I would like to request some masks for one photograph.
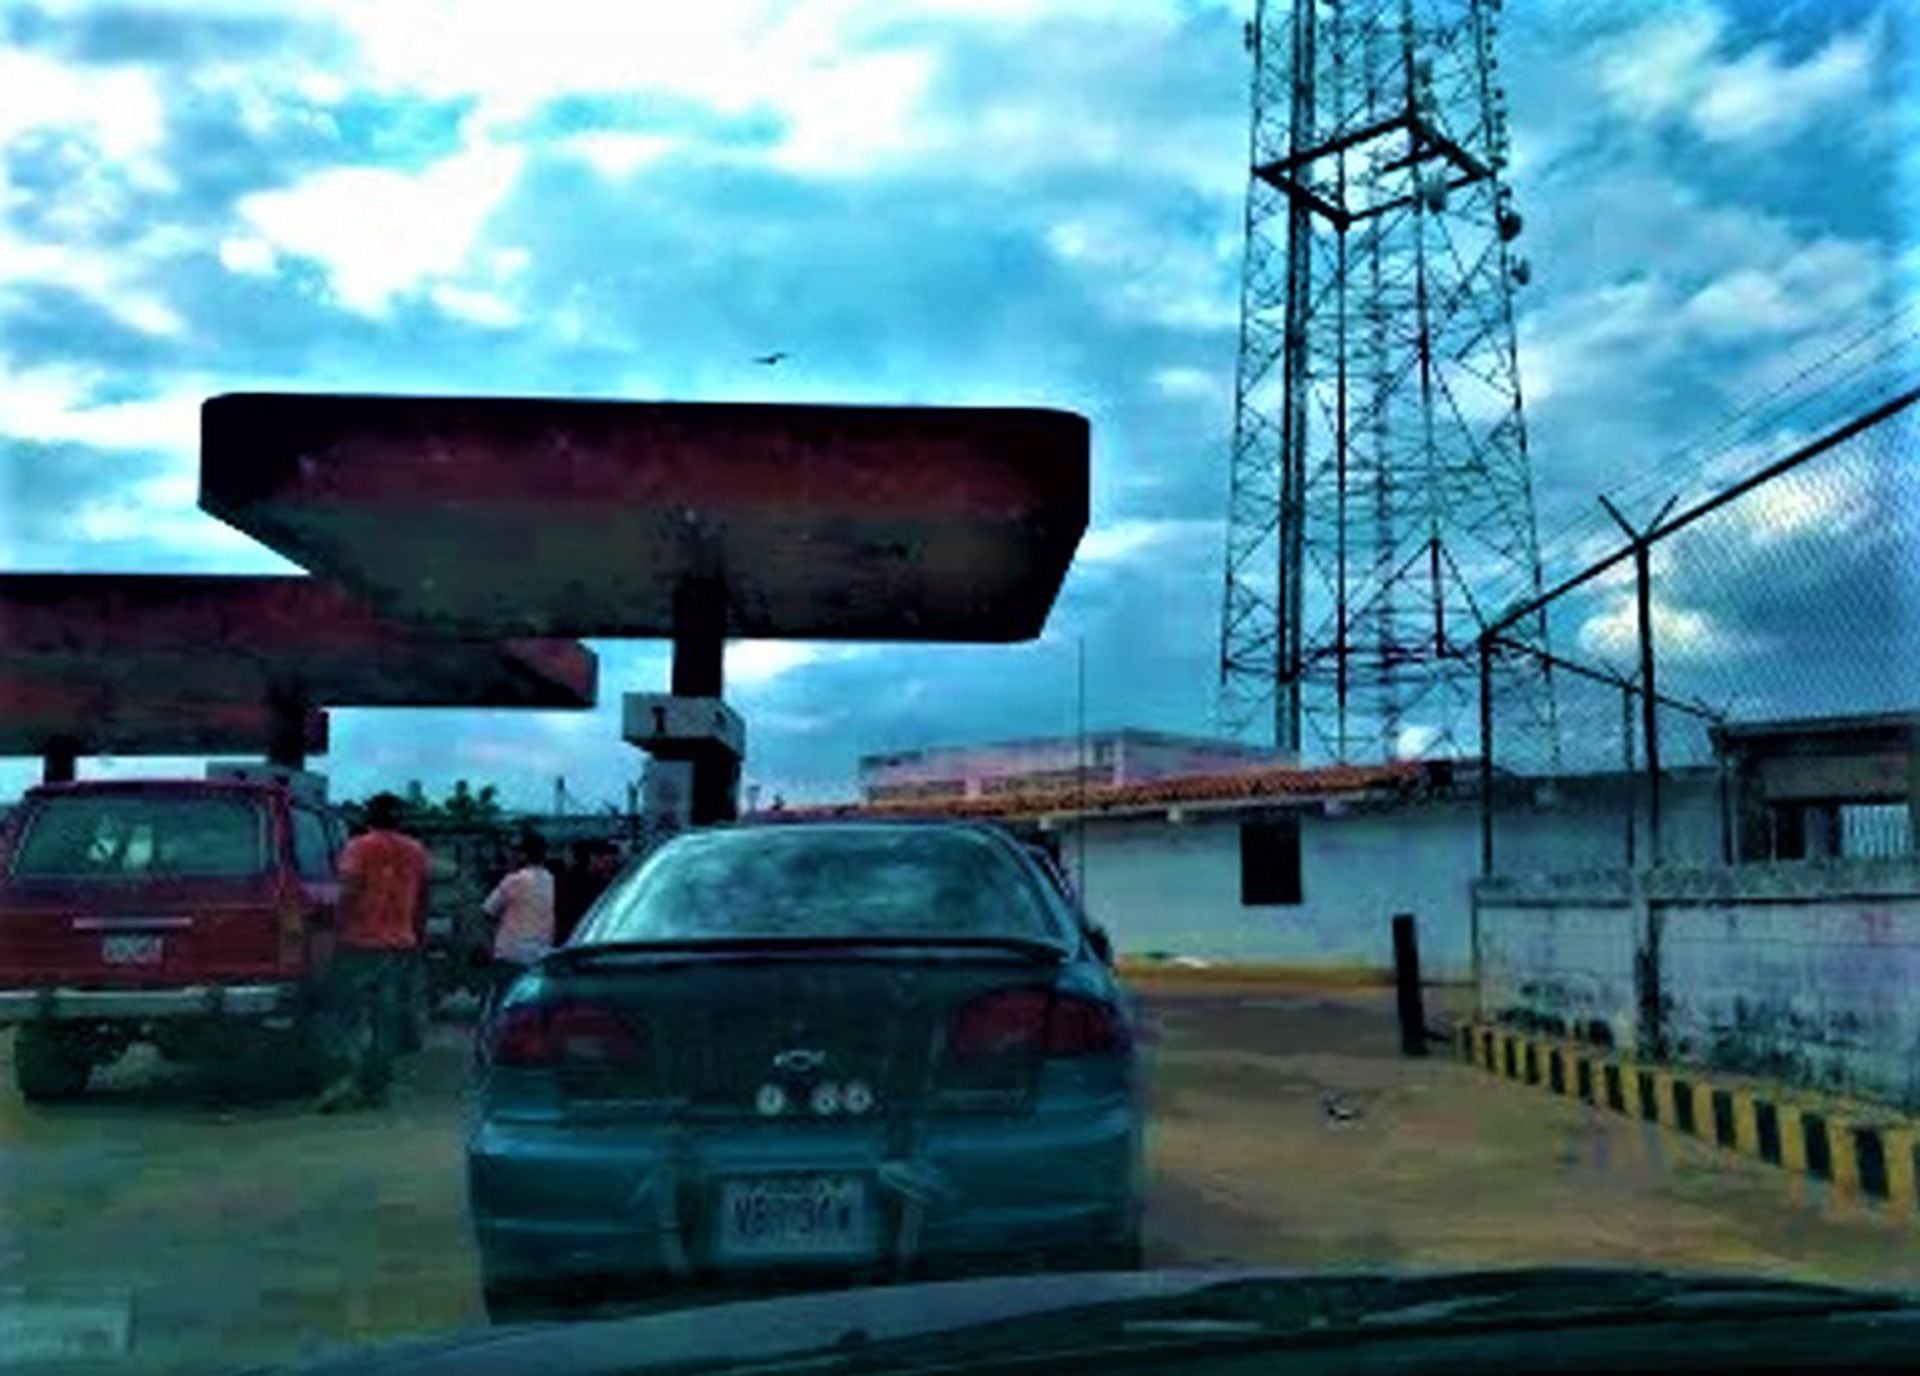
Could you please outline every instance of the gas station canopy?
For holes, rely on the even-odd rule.
[[[1087,522],[1089,429],[1084,417],[1052,410],[655,403],[560,400],[229,394],[203,404],[201,507],[301,564],[345,583],[383,613],[447,634],[660,637],[676,632],[676,597],[691,578],[712,590],[729,637],[1006,642],[1038,635]]]
[[[273,713],[265,703],[188,699],[167,686],[130,680],[111,687],[100,680],[76,681],[67,674],[48,678],[0,668],[0,756],[73,756],[106,754],[136,756],[258,755],[277,729]],[[299,741],[304,754],[323,755],[328,750],[328,716],[322,709],[307,708],[301,711]]]
[[[176,714],[186,721],[215,705],[263,710],[271,703],[302,710],[306,705],[576,708],[593,704],[598,666],[591,652],[574,642],[537,640],[493,642],[442,639],[386,623],[328,581],[306,577],[136,574],[0,574],[0,682],[58,684],[66,691],[75,721],[85,723],[93,712],[83,703],[124,703],[137,717],[150,705],[160,719]]]

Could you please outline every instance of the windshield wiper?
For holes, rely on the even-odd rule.
[[[1914,1300],[1895,1294],[1767,1280],[1679,1277],[1666,1273],[1590,1268],[1554,1268],[1538,1271],[1491,1271],[1432,1277],[1354,1275],[1228,1280],[1175,1296],[1099,1302],[935,1334],[879,1342],[853,1330],[833,1344],[761,1363],[727,1366],[732,1373],[813,1372],[828,1376],[864,1376],[867,1372],[964,1369],[989,1363],[1000,1376],[1094,1363],[1117,1356],[1158,1362],[1383,1338],[1441,1337],[1657,1322],[1831,1317],[1849,1314],[1913,1312]]]
[[[984,952],[1010,954],[1050,964],[1063,963],[1068,953],[1061,945],[1036,938],[958,933],[934,935],[771,935],[692,937],[595,942],[563,947],[549,954],[542,963],[570,968],[599,960],[634,957],[693,958],[709,956],[723,958],[791,957],[817,953],[876,954],[902,950],[932,953],[978,954]]]

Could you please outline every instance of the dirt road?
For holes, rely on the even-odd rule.
[[[1911,1233],[1862,1207],[1821,1198],[1774,1170],[1720,1158],[1709,1148],[1531,1090],[1492,1081],[1446,1060],[1400,1060],[1386,995],[1216,991],[1153,994],[1150,1244],[1152,1261],[1418,1265],[1543,1260],[1608,1260],[1742,1268],[1839,1279],[1920,1282],[1920,1252]],[[83,1103],[36,1111],[0,1090],[0,1372],[61,1332],[98,1328],[103,1344],[128,1346],[111,1364],[155,1371],[286,1360],[337,1345],[483,1323],[463,1213],[460,1151],[466,1088],[465,1028],[447,1026],[406,1070],[390,1110],[319,1119],[295,1103],[221,1101],[193,1075],[142,1057],[115,1068]]]

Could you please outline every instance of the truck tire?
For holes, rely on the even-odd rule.
[[[83,1041],[70,1034],[49,1026],[28,1023],[17,1030],[14,1049],[15,1081],[23,1099],[32,1103],[51,1103],[78,1097],[86,1089],[92,1070],[92,1060]]]

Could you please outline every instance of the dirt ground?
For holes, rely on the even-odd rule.
[[[1920,1249],[1911,1224],[1683,1138],[1482,1075],[1445,1059],[1399,1058],[1387,991],[1217,988],[1145,995],[1152,1025],[1149,1241],[1152,1262],[1418,1266],[1565,1260],[1666,1264],[1920,1286]],[[97,1366],[179,1371],[282,1361],[346,1344],[483,1323],[463,1209],[460,1145],[466,1108],[466,1028],[447,1025],[407,1068],[390,1109],[377,1114],[316,1118],[299,1103],[218,1098],[193,1074],[139,1056],[111,1070],[83,1103],[30,1110],[11,1092],[10,1051],[0,1051],[0,1371],[14,1370],[87,1331],[118,1353]]]

